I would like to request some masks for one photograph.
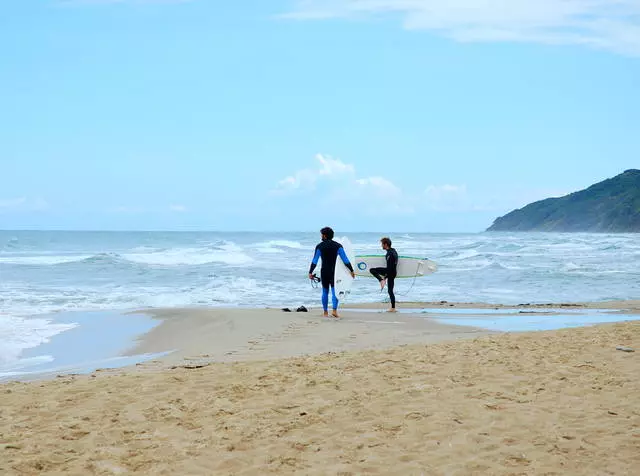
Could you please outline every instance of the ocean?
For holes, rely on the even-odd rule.
[[[277,307],[319,306],[320,292],[307,278],[307,270],[320,233],[116,232],[0,231],[0,371],[19,360],[25,350],[36,347],[77,326],[73,320],[51,318],[56,313],[74,311],[106,311],[164,307],[215,306]],[[403,233],[390,235],[399,254],[427,257],[438,264],[438,272],[424,277],[396,281],[396,294],[399,301],[441,301],[485,302],[506,304],[640,299],[640,234],[489,233],[473,234],[435,234]],[[357,278],[347,302],[384,302],[387,296],[373,279]],[[380,233],[337,233],[335,237],[348,236],[356,253],[383,253],[379,246]]]

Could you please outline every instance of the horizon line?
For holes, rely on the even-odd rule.
[[[97,232],[110,233],[185,233],[189,232],[196,233],[260,233],[264,234],[271,233],[319,233],[321,226],[316,230],[293,229],[267,230],[244,230],[240,229],[236,230],[206,229],[72,229],[62,228],[58,229],[46,228],[16,228],[10,229],[0,228],[0,232],[84,232],[93,233]],[[338,231],[334,229],[336,235],[350,233],[392,234],[475,234],[488,232],[487,230],[473,231],[405,231],[354,230]]]

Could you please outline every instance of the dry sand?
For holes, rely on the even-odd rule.
[[[327,322],[310,315],[257,311],[244,321],[225,318],[223,310],[161,314],[165,321],[134,349],[153,351],[169,344],[183,348],[167,363],[174,369],[100,371],[88,376],[69,376],[43,382],[13,383],[0,386],[0,474],[252,474],[380,474],[479,475],[533,474],[636,475],[640,464],[640,321],[558,331],[490,335],[466,334],[467,339],[428,344],[418,343],[397,346],[416,331],[426,342],[454,338],[456,327],[436,325],[410,329],[408,324]],[[180,359],[203,351],[211,356],[187,369]],[[354,315],[353,320],[387,319],[402,322],[399,315]],[[351,351],[312,355],[328,345]],[[349,333],[369,329],[369,337],[349,337]],[[386,349],[358,350],[366,345],[394,346]],[[278,353],[309,356],[272,359]],[[238,361],[207,363],[226,356]],[[619,345],[635,348],[637,352],[615,350]],[[248,336],[259,340],[242,343]]]

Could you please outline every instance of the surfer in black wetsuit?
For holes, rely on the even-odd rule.
[[[398,255],[395,249],[391,247],[392,243],[388,237],[384,237],[380,241],[383,249],[386,250],[386,267],[379,267],[371,268],[370,272],[380,283],[382,290],[386,283],[388,292],[390,298],[391,306],[388,312],[396,312],[395,305],[394,285],[397,274]]]
[[[333,241],[334,231],[329,227],[325,227],[320,230],[322,241],[316,246],[314,254],[309,270],[309,278],[314,279],[313,273],[320,258],[322,259],[321,272],[322,294],[322,303],[325,317],[328,317],[328,295],[330,286],[332,293],[333,317],[338,318],[339,316],[337,312],[338,302],[334,286],[335,265],[338,255],[351,273],[351,277],[355,278],[355,272],[345,252],[343,247],[340,243]]]

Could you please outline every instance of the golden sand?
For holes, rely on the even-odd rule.
[[[598,475],[633,475],[640,469],[640,321],[574,329],[533,333],[492,335],[436,344],[413,344],[382,350],[356,351],[261,361],[210,364],[200,368],[177,367],[160,371],[123,371],[60,378],[50,381],[0,385],[0,474],[148,474],[171,475],[214,474],[256,475],[267,474],[338,474],[513,475],[517,474]],[[615,350],[619,345],[635,348],[637,352]]]

